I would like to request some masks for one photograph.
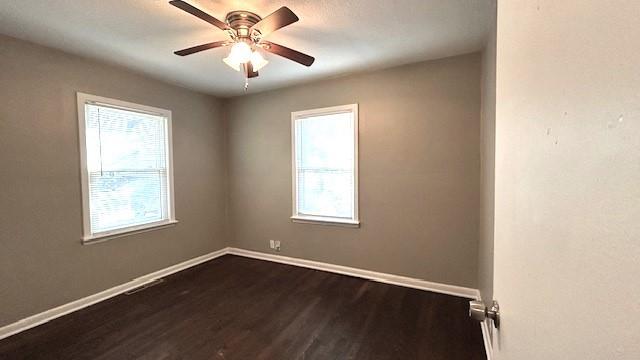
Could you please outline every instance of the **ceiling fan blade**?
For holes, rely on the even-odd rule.
[[[259,73],[258,72],[253,70],[253,65],[250,63],[252,62],[248,62],[244,64],[245,71],[247,76],[247,78],[251,78],[258,77]]]
[[[306,66],[311,66],[315,60],[315,58],[287,47],[270,42],[264,41],[260,43],[264,50],[283,57],[299,63]]]
[[[176,51],[173,53],[180,56],[184,56],[192,54],[206,50],[224,46],[226,46],[230,43],[227,41],[217,41],[215,42],[209,43],[196,46]]]
[[[299,20],[299,18],[288,8],[283,6],[279,9],[264,18],[253,26],[252,29],[258,30],[263,36],[265,36],[281,28],[291,24]]]
[[[197,8],[181,0],[173,0],[168,3],[174,6],[203,20],[223,30],[229,29],[228,25],[212,16]]]

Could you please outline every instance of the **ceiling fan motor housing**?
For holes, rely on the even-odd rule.
[[[226,21],[229,26],[236,31],[237,36],[240,38],[251,38],[251,27],[260,21],[262,18],[258,15],[254,13],[247,11],[237,10],[239,11],[232,11],[226,15]],[[253,31],[257,31],[255,28]]]

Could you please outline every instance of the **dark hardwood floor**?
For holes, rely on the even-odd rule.
[[[131,295],[121,295],[0,341],[0,358],[5,359],[326,359],[430,359],[463,360],[486,359],[479,325],[467,318],[468,300],[461,298],[378,283],[357,278],[252,259],[228,255],[167,277],[163,283]]]

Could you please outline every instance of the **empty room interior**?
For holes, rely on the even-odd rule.
[[[347,0],[152,0],[0,1],[0,359],[277,359],[581,360],[640,359],[640,2],[625,0]]]

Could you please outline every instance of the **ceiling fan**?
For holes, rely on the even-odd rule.
[[[235,70],[244,72],[247,79],[257,77],[258,71],[268,63],[258,50],[263,50],[280,56],[307,66],[311,66],[315,59],[310,56],[278,44],[264,40],[264,37],[277,30],[300,20],[289,8],[283,6],[264,18],[254,13],[242,10],[229,12],[223,22],[182,0],[171,0],[170,4],[211,24],[226,32],[230,36],[230,40],[212,42],[173,52],[181,57],[210,49],[221,47],[232,46],[229,55],[222,61]]]

